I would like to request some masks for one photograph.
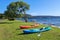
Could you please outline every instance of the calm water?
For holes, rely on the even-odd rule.
[[[30,22],[34,20],[35,21],[38,23],[46,24],[50,24],[60,27],[60,17],[48,17],[50,18],[46,17],[47,18],[42,17],[39,17],[35,18],[28,18],[29,23]],[[17,20],[23,20],[23,21],[25,20],[21,18],[17,18]]]

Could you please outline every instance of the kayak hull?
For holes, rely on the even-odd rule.
[[[36,33],[43,32],[51,30],[51,28],[50,27],[46,27],[44,28],[36,29],[24,30],[23,29],[23,33]]]
[[[37,27],[41,24],[35,24],[30,26],[24,25],[20,26],[20,29],[24,29],[33,28]]]
[[[31,28],[31,26],[20,26],[20,29],[26,29]]]

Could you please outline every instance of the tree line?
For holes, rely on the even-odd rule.
[[[9,17],[6,17],[4,13],[0,13],[0,19],[7,19]],[[24,14],[16,14],[16,17],[14,18],[24,18]],[[25,14],[27,15],[27,18],[29,18],[33,16],[29,14]]]

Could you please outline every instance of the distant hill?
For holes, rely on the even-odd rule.
[[[56,18],[60,18],[60,16],[33,16],[30,18],[53,18],[51,17]]]
[[[60,18],[60,16],[33,16],[29,14],[27,14],[25,15],[29,18],[53,18],[51,17],[56,18]],[[4,17],[6,16],[2,13],[0,13],[0,18]],[[20,18],[21,15],[19,14],[17,14],[17,18]],[[25,14],[21,14],[23,15]],[[25,16],[21,16],[23,17]]]

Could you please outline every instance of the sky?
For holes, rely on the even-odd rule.
[[[60,16],[60,0],[22,0],[25,2],[29,4],[30,6],[30,10],[26,11],[26,13],[34,16],[42,16],[40,15],[45,16]],[[18,1],[16,0],[0,0],[0,6],[1,4],[0,9],[0,13],[4,13],[4,12],[7,8],[7,7],[11,2]]]

